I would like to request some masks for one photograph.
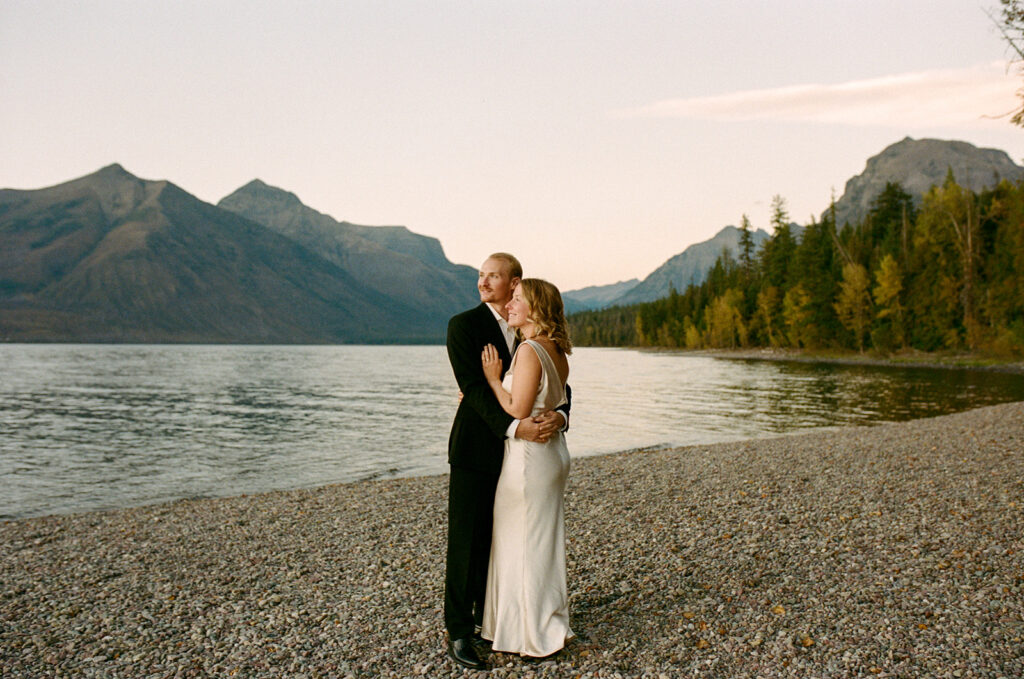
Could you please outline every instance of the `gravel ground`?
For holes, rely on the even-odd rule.
[[[1024,668],[1024,402],[914,422],[843,429],[789,437],[573,460],[567,499],[568,570],[573,628],[581,635],[553,659],[539,662],[493,653],[491,677],[1022,677]],[[225,499],[189,501],[133,509],[12,521],[0,524],[0,671],[3,677],[269,677],[486,676],[453,666],[444,654],[441,610],[447,476],[369,482]]]

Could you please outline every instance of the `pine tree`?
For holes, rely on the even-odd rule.
[[[806,348],[814,346],[817,336],[816,329],[811,320],[811,298],[801,284],[797,284],[786,293],[783,300],[783,317],[786,328],[786,336],[790,345],[799,348]]]
[[[833,306],[836,294],[837,279],[836,262],[837,254],[834,241],[831,218],[828,214],[822,223],[813,222],[806,227],[802,238],[795,251],[791,271],[791,281],[802,288],[801,293],[806,299],[802,304],[807,316],[807,328],[800,333],[801,346],[814,347],[834,341],[839,331],[839,326]]]
[[[896,258],[890,253],[885,255],[875,273],[876,285],[873,290],[874,301],[878,308],[876,316],[880,324],[872,334],[872,341],[876,348],[886,350],[893,348],[901,348],[905,347],[904,312],[900,296],[903,289],[902,278]]]
[[[855,263],[847,263],[843,269],[843,276],[838,297],[835,303],[836,312],[843,325],[853,334],[856,347],[858,351],[863,352],[864,346],[864,336],[870,322],[870,298],[868,292],[870,282],[866,270],[862,265]]]
[[[909,267],[913,272],[912,284],[909,290],[911,339],[914,345],[925,350],[933,350],[943,347],[952,349],[960,348],[965,339],[971,348],[977,347],[980,337],[975,308],[978,249],[978,228],[980,220],[976,198],[972,192],[957,185],[950,171],[942,187],[933,187],[924,197],[912,238],[912,260]]]
[[[866,260],[870,269],[876,267],[878,262],[887,254],[893,254],[900,261],[904,261],[909,237],[908,228],[915,216],[915,209],[912,196],[897,182],[887,182],[882,192],[871,202],[868,214],[863,225],[867,242],[870,246],[870,257]]]
[[[786,207],[785,201],[779,194],[772,198],[772,213],[771,222],[773,229],[772,237],[764,244],[761,254],[762,258],[762,268],[764,280],[767,285],[785,289],[789,280],[789,270],[796,244],[790,228],[789,216]]]
[[[736,289],[730,289],[714,299],[705,314],[708,328],[708,341],[710,346],[721,348],[733,348],[747,345],[747,330],[740,311],[740,303],[742,299],[742,293]]]
[[[1004,181],[993,189],[978,196],[982,215],[981,227],[982,245],[980,273],[985,282],[985,289],[979,296],[979,316],[984,319],[988,332],[987,348],[994,354],[1008,357],[1024,355],[1024,266],[1024,184],[1014,184]]]
[[[751,225],[748,217],[745,213],[741,219],[740,235],[739,242],[739,259],[741,268],[745,278],[748,282],[753,273],[754,261],[754,244],[751,229]]]
[[[779,320],[778,315],[781,302],[779,288],[772,286],[767,286],[758,293],[756,303],[757,309],[756,316],[763,340],[768,346],[777,347],[782,345],[784,339],[778,326]]]

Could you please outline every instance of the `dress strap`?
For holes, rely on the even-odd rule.
[[[559,406],[567,402],[565,387],[562,383],[561,379],[553,360],[543,345],[536,341],[528,338],[525,343],[529,344],[538,356],[541,362],[549,383],[557,385],[560,390],[561,395],[555,407]]]

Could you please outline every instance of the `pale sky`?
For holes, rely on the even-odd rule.
[[[212,204],[255,177],[295,193],[306,204],[339,220],[371,225],[400,225],[440,240],[450,260],[475,267],[493,250],[517,253],[529,275],[547,278],[564,290],[646,276],[665,260],[747,214],[755,227],[767,228],[771,196],[783,195],[795,222],[817,216],[874,154],[903,137],[957,139],[1006,151],[1024,165],[1024,130],[1007,122],[1024,79],[1008,65],[1010,55],[986,10],[995,12],[998,0],[825,0],[521,1],[515,0],[316,2],[89,0],[0,0],[0,187],[26,189],[54,185],[117,162],[144,179],[167,179]]]

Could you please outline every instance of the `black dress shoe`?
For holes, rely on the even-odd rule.
[[[493,642],[482,638],[473,637],[471,641],[478,654],[482,659],[486,660],[493,651]]]
[[[472,644],[471,636],[448,641],[447,650],[449,656],[457,663],[469,669],[480,670],[486,669],[486,665]]]

